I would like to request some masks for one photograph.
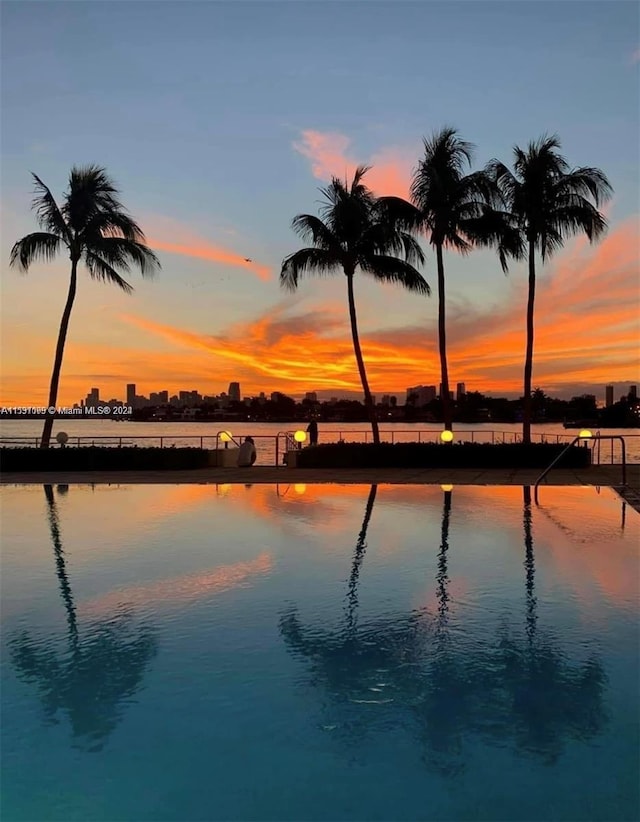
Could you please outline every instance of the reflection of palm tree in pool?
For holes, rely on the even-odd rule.
[[[503,745],[511,738],[518,749],[552,762],[569,739],[586,739],[598,733],[602,723],[602,692],[605,674],[595,657],[578,666],[569,665],[553,634],[540,634],[538,623],[531,510],[525,489],[524,528],[526,584],[526,641],[513,637],[508,628],[502,631],[497,644],[481,638],[476,630],[451,632],[450,620],[449,533],[452,514],[452,491],[445,491],[437,569],[437,612],[430,615],[424,608],[402,617],[375,617],[362,626],[357,626],[358,586],[375,492],[372,486],[361,532],[357,541],[347,595],[346,628],[330,629],[303,626],[294,608],[280,619],[280,629],[289,651],[310,660],[314,684],[321,685],[332,695],[335,712],[346,711],[343,723],[337,725],[353,737],[354,732],[389,727],[390,712],[395,722],[407,723],[425,747],[425,761],[444,773],[453,773],[463,768],[464,739],[472,735]]]
[[[122,716],[121,704],[138,690],[147,665],[158,649],[151,629],[145,626],[133,629],[129,614],[121,612],[102,621],[88,623],[80,632],[75,606],[66,568],[57,508],[52,486],[44,485],[48,518],[61,594],[66,609],[68,650],[60,655],[55,648],[56,640],[50,637],[33,638],[25,632],[10,641],[12,659],[19,673],[26,681],[35,682],[42,699],[47,720],[55,723],[58,711],[67,712],[74,738],[92,750],[99,750]]]
[[[593,654],[583,663],[574,667],[567,663],[566,656],[558,646],[557,638],[550,632],[542,633],[538,626],[538,604],[535,592],[535,569],[530,486],[523,488],[523,524],[525,555],[526,612],[525,643],[504,631],[501,638],[497,671],[509,705],[508,714],[517,743],[526,750],[539,755],[549,762],[555,761],[562,751],[564,740],[571,738],[582,740],[592,737],[600,731],[603,723],[602,695],[606,677],[600,661]]]
[[[360,568],[362,564],[367,545],[366,541],[368,526],[370,521],[377,492],[377,484],[372,484],[367,501],[362,527],[359,533],[354,554],[351,573],[349,579],[347,598],[347,629],[349,636],[355,632],[357,625],[357,617],[358,597],[357,590],[359,578]]]

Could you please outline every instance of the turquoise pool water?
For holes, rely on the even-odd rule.
[[[406,486],[165,486],[31,486],[2,488],[2,820],[160,821],[245,820],[636,820],[640,817],[638,693],[639,516],[609,490],[543,487],[538,508],[528,504],[528,489]]]

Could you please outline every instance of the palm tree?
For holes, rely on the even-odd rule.
[[[509,170],[504,164],[494,159],[486,169],[499,188],[506,204],[520,231],[528,259],[528,293],[526,323],[526,348],[524,370],[523,409],[523,442],[531,442],[531,395],[534,337],[534,309],[536,278],[536,251],[540,254],[543,264],[562,246],[568,237],[583,232],[591,242],[597,240],[605,230],[608,223],[597,208],[611,196],[612,188],[605,174],[599,168],[583,167],[571,169],[566,159],[557,151],[561,146],[558,136],[543,136],[536,141],[530,142],[526,150],[514,146],[514,171]]]
[[[70,316],[76,293],[78,264],[83,261],[93,279],[113,283],[129,294],[134,289],[117,271],[128,272],[132,266],[138,268],[143,276],[152,275],[160,266],[158,259],[147,246],[145,236],[136,222],[127,214],[118,198],[118,191],[104,169],[90,164],[86,167],[73,167],[70,174],[68,189],[60,206],[56,202],[48,187],[34,173],[35,195],[33,205],[41,231],[29,234],[15,243],[10,254],[10,263],[25,272],[37,260],[50,261],[66,246],[71,262],[71,273],[68,294],[60,325],[49,392],[48,406],[56,408],[59,380]],[[46,415],[40,447],[49,447],[54,417],[50,414]]]
[[[476,246],[496,246],[504,272],[507,272],[507,257],[519,257],[522,253],[520,237],[511,224],[510,215],[505,211],[500,192],[492,179],[483,171],[464,173],[470,168],[474,150],[474,145],[463,140],[454,128],[445,127],[424,140],[424,156],[414,173],[411,188],[411,198],[414,208],[405,209],[400,200],[394,205],[404,215],[403,226],[407,229],[419,230],[425,233],[436,252],[438,284],[438,334],[441,377],[441,405],[445,430],[452,430],[452,415],[446,347],[446,319],[444,249],[451,249],[466,255]]]
[[[60,711],[67,714],[74,739],[78,745],[92,751],[99,751],[122,717],[124,708],[139,689],[150,662],[157,652],[157,641],[153,630],[147,625],[134,626],[129,613],[123,610],[87,624],[80,629],[65,560],[58,511],[52,486],[44,485],[48,518],[60,591],[67,618],[67,652],[59,653],[57,637],[44,635],[33,637],[24,631],[9,640],[10,654],[19,676],[26,681],[35,684],[43,704],[46,722],[54,723]]]
[[[356,169],[351,186],[334,177],[329,186],[321,191],[326,201],[321,210],[322,219],[313,215],[301,214],[295,217],[292,223],[293,230],[304,240],[314,244],[290,255],[283,260],[280,278],[281,285],[291,291],[296,291],[300,276],[305,274],[328,275],[342,270],[347,280],[348,306],[355,357],[364,394],[365,404],[372,428],[374,443],[380,443],[379,431],[359,339],[354,292],[354,277],[357,269],[379,281],[397,283],[412,291],[422,294],[430,294],[429,285],[413,265],[424,263],[424,256],[418,244],[408,231],[402,230],[396,222],[394,206],[386,202],[396,198],[378,198],[361,182],[369,168],[361,166]]]

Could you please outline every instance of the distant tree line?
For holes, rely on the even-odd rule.
[[[231,420],[265,422],[308,422],[311,418],[323,422],[369,422],[369,409],[361,401],[344,399],[333,402],[314,402],[306,399],[299,402],[281,393],[277,400],[242,402],[227,402],[223,408],[217,403],[203,403],[188,410],[190,421],[227,421]],[[586,394],[564,400],[550,397],[537,387],[532,395],[532,423],[569,422],[601,425],[607,427],[640,426],[640,404],[629,395],[609,408],[598,409],[594,395]],[[513,400],[491,397],[478,392],[469,392],[458,399],[450,401],[452,420],[459,423],[484,423],[491,422],[510,423],[521,422],[524,408],[523,398]],[[392,395],[388,403],[375,405],[377,421],[386,423],[407,422],[442,423],[444,419],[444,407],[439,397],[422,406],[417,406],[410,396],[409,401],[401,406]],[[173,406],[147,407],[133,411],[132,420],[156,422],[160,419],[170,421],[185,421],[183,414],[186,409]]]

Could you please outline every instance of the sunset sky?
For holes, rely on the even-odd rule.
[[[239,379],[244,395],[279,390],[294,396],[316,389],[324,395],[361,395],[348,326],[345,277],[303,281],[295,296],[279,289],[281,259],[301,246],[289,225],[297,212],[317,213],[321,188],[334,173],[344,177],[358,162],[374,165],[367,180],[377,194],[407,195],[411,172],[420,157],[422,137],[448,123],[477,145],[476,167],[495,156],[511,164],[511,149],[545,133],[558,133],[570,164],[602,167],[616,191],[606,210],[610,225],[606,238],[593,248],[583,238],[569,243],[539,275],[533,384],[558,397],[593,391],[602,400],[605,383],[640,383],[639,184],[638,178],[640,33],[639,6],[632,2],[132,2],[4,2],[2,6],[1,234],[2,404],[46,404],[55,341],[68,283],[68,261],[63,257],[24,276],[7,265],[12,242],[38,227],[30,208],[33,170],[60,196],[73,163],[105,165],[160,258],[164,269],[153,282],[132,275],[133,296],[81,277],[66,349],[59,403],[72,404],[97,385],[103,398],[124,397],[126,382],[136,382],[139,392],[191,389],[217,394]],[[525,337],[526,266],[514,265],[506,278],[492,252],[477,252],[466,258],[446,257],[450,380],[495,395],[520,396]],[[403,393],[407,385],[439,383],[435,259],[428,248],[424,275],[435,290],[431,298],[417,297],[357,276],[356,295],[364,355],[374,393]]]

